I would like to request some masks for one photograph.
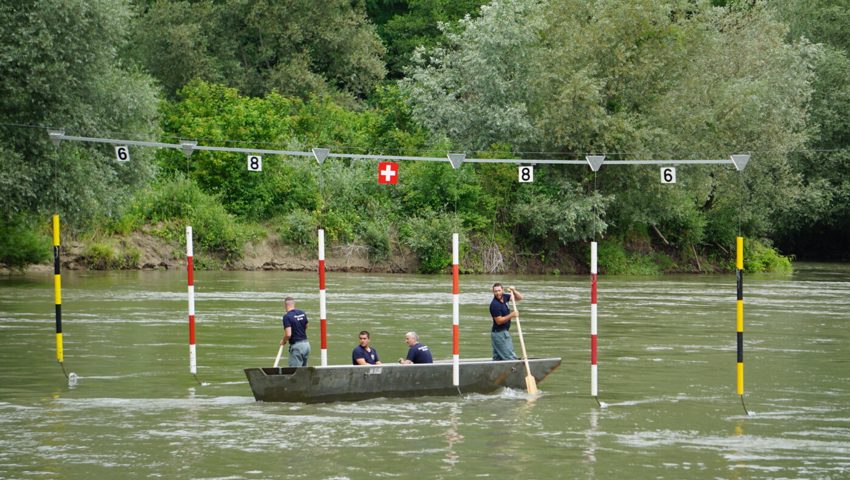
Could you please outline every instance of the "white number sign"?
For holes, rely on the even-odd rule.
[[[676,171],[675,167],[664,167],[660,169],[661,179],[661,184],[672,184],[676,183]]]
[[[130,156],[128,147],[123,145],[115,147],[115,153],[117,161],[121,162],[125,162],[130,160]]]
[[[533,166],[520,166],[518,170],[518,179],[520,183],[529,183],[533,182]]]
[[[249,171],[258,172],[262,171],[262,157],[257,155],[247,155],[247,167]]]

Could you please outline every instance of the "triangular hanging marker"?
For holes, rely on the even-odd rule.
[[[598,171],[605,159],[605,155],[591,155],[586,157],[586,159],[593,172]]]
[[[61,144],[60,143],[64,136],[64,130],[48,130],[48,134],[50,139],[56,148]]]
[[[325,159],[328,157],[330,150],[326,148],[312,148],[312,152],[319,165],[322,165]]]
[[[731,155],[731,159],[735,166],[738,171],[743,171],[747,164],[750,158],[750,154],[740,154],[738,155]]]
[[[462,163],[465,159],[465,154],[456,154],[450,153],[449,152],[448,157],[454,169],[455,169],[459,168]]]
[[[197,141],[189,140],[181,140],[181,148],[185,156],[188,158],[192,155],[194,147],[197,146]]]

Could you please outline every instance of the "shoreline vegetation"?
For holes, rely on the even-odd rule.
[[[474,273],[584,274],[588,269],[591,240],[598,241],[600,274],[645,274],[734,272],[736,235],[744,237],[746,271],[791,271],[793,258],[850,260],[850,40],[846,34],[850,8],[817,1],[757,2],[739,0],[594,2],[558,0],[336,2],[334,8],[315,8],[311,2],[175,1],[41,1],[0,5],[0,60],[0,87],[0,267],[12,272],[51,267],[51,214],[61,216],[62,268],[100,270],[178,268],[185,263],[185,228],[192,225],[197,269],[313,270],[318,228],[324,229],[330,269],[382,272],[443,273],[451,267],[451,233],[461,238],[461,272]],[[393,184],[378,182],[378,160],[395,162]],[[717,163],[738,154],[750,156],[746,168]],[[592,169],[581,159],[604,155],[604,163]]]
[[[60,258],[62,271],[172,270],[186,268],[185,244],[151,232],[157,229],[150,228],[148,232],[132,232],[128,234],[93,237],[62,242]],[[734,252],[718,249],[712,251],[694,247],[687,251],[658,248],[650,243],[633,243],[625,247],[615,241],[600,240],[600,273],[622,275],[705,274],[734,272]],[[524,252],[505,247],[483,244],[480,238],[463,242],[460,271],[465,274],[485,274],[489,273],[567,275],[588,273],[589,242],[562,248],[554,254]],[[193,258],[195,270],[296,271],[315,271],[317,263],[317,252],[303,245],[286,245],[270,231],[261,238],[251,240],[244,244],[236,256],[195,250]],[[450,272],[450,264],[435,270],[424,271],[415,251],[404,245],[392,243],[389,254],[378,259],[371,257],[368,244],[328,244],[326,255],[327,271],[415,274],[429,273],[438,274]],[[745,266],[749,272],[792,272],[792,258],[780,255],[761,241],[745,239]],[[12,267],[0,262],[0,273],[10,275],[53,271],[53,264],[42,255],[40,261]]]

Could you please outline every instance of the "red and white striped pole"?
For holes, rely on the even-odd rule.
[[[188,292],[189,335],[190,369],[191,374],[196,375],[197,371],[196,352],[195,325],[194,283],[193,250],[192,226],[186,226],[187,260]]]
[[[453,386],[459,386],[459,244],[459,238],[457,233],[454,233],[452,237],[453,265],[452,263],[453,289],[453,379]]]
[[[598,387],[597,383],[598,379],[597,364],[597,280],[598,276],[597,271],[597,242],[592,242],[591,245],[591,395],[598,398]]]
[[[325,252],[324,229],[318,229],[318,254],[319,288],[320,310],[320,324],[321,346],[321,366],[327,366],[327,330],[326,307],[325,272]]]

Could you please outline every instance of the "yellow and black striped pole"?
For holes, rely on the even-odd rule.
[[[63,349],[62,327],[61,310],[61,284],[60,261],[60,223],[58,214],[53,214],[53,245],[54,267],[55,310],[56,330],[56,358],[65,374],[63,360],[64,362]]]
[[[744,308],[743,303],[743,237],[737,237],[736,242],[737,246],[736,250],[737,254],[736,263],[737,297],[737,391],[737,395],[743,395],[744,391],[744,386],[743,375],[744,371],[743,358],[743,333],[744,317],[743,312]]]

